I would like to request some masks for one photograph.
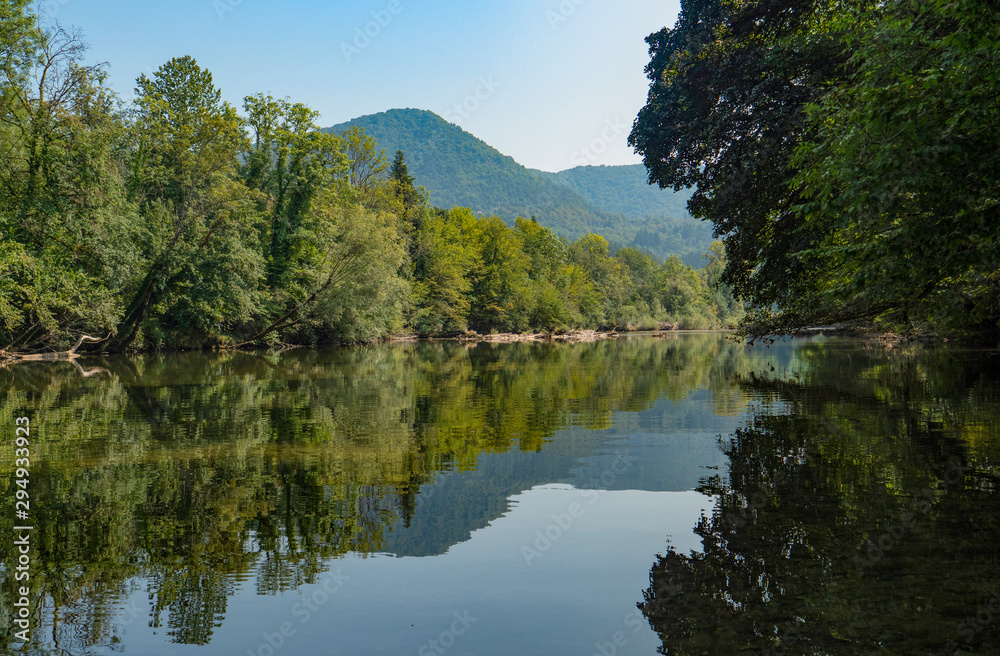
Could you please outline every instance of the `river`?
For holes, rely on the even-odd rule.
[[[893,347],[837,338],[787,339],[750,347],[719,334],[622,337],[593,343],[467,344],[436,342],[270,353],[185,353],[15,364],[0,370],[3,494],[0,512],[0,630],[11,653],[269,656],[335,654],[614,656],[668,654],[1000,654],[1000,358],[995,352],[946,347]],[[18,425],[28,425],[30,463],[18,474]],[[31,509],[16,516],[18,489]],[[31,545],[22,560],[17,541]]]

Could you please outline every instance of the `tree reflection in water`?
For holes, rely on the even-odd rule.
[[[704,552],[687,554],[670,551],[653,565],[641,609],[662,640],[662,654],[776,654],[828,655],[1000,653],[1000,507],[997,496],[997,476],[1000,471],[1000,361],[995,354],[933,349],[904,352],[872,348],[862,349],[827,340],[799,348],[800,365],[794,372],[740,375],[741,387],[753,397],[782,402],[783,412],[761,412],[724,441],[730,472],[705,482],[701,491],[716,498],[715,511],[696,526]]]
[[[174,643],[208,645],[242,581],[252,581],[257,594],[276,595],[316,582],[336,556],[379,553],[391,526],[408,524],[418,494],[439,472],[474,469],[479,454],[543,450],[556,431],[569,425],[606,428],[614,412],[642,410],[662,398],[681,400],[695,389],[711,389],[717,413],[737,414],[745,407],[745,396],[728,381],[730,375],[750,368],[746,349],[715,334],[675,339],[624,339],[585,344],[462,345],[442,342],[322,351],[299,350],[280,354],[202,353],[86,360],[87,371],[99,366],[103,374],[84,378],[72,363],[24,363],[0,372],[0,424],[7,426],[23,412],[32,415],[33,455],[31,486],[35,550],[30,597],[35,600],[31,648],[78,654],[93,650],[123,648],[122,604],[134,591],[146,592],[150,616],[125,618],[163,630]],[[0,632],[6,646],[13,643],[13,554],[2,551],[7,568],[0,570]],[[456,516],[503,512],[504,495],[481,507],[449,509]],[[0,506],[0,533],[11,535],[14,496],[6,493]],[[11,442],[0,445],[0,472],[10,481],[14,456]]]

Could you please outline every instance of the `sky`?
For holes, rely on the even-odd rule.
[[[580,165],[616,165],[642,162],[627,144],[628,132],[649,91],[644,69],[649,59],[645,36],[666,26],[674,26],[680,0],[504,0],[500,3],[471,0],[285,0],[176,0],[153,2],[134,0],[40,0],[38,8],[48,21],[80,29],[89,46],[88,62],[108,62],[109,83],[124,99],[132,99],[137,76],[151,73],[171,58],[190,55],[211,72],[225,99],[241,109],[244,96],[261,92],[303,103],[321,113],[321,127],[394,108],[420,108],[435,112],[530,168],[557,171]]]

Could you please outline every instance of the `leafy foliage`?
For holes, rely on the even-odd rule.
[[[685,3],[676,26],[650,35],[650,97],[635,123],[629,142],[642,152],[652,181],[676,188],[698,186],[689,206],[694,215],[714,221],[717,235],[724,236],[728,258],[721,280],[752,307],[742,330],[751,337],[838,322],[873,322],[882,328],[927,331],[997,341],[1000,337],[1000,289],[997,285],[998,107],[996,8],[989,2],[867,2],[693,0]]]

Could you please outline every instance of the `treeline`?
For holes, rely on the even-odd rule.
[[[571,245],[529,220],[510,228],[499,219],[431,208],[408,174],[402,153],[390,167],[372,139],[357,129],[340,136],[322,132],[315,123],[318,114],[304,105],[261,94],[245,97],[241,113],[224,101],[210,74],[189,57],[175,58],[137,81],[134,101],[123,105],[105,85],[102,68],[83,64],[84,47],[78,36],[60,28],[42,30],[24,0],[1,1],[0,122],[0,348],[21,353],[67,346],[82,334],[107,337],[103,349],[188,348],[270,343],[366,342],[411,329],[424,334],[588,327],[627,328],[667,321],[686,327],[718,327],[739,311],[723,293],[709,290],[724,265],[721,249],[714,249],[709,267],[700,273],[672,259],[661,266],[642,253],[626,250],[612,256],[604,239],[591,234]]]
[[[646,253],[625,247],[612,256],[606,239],[590,233],[570,244],[533,220],[518,218],[512,228],[496,217],[477,217],[463,207],[449,211],[425,210],[414,233],[413,250],[414,328],[423,334],[453,334],[467,330],[517,332],[530,330],[553,331],[573,327],[632,329],[656,329],[661,322],[685,329],[712,328],[736,321],[742,309],[723,288],[714,287],[725,264],[721,244],[715,243],[708,254],[710,265],[697,271],[673,256],[661,265]]]

